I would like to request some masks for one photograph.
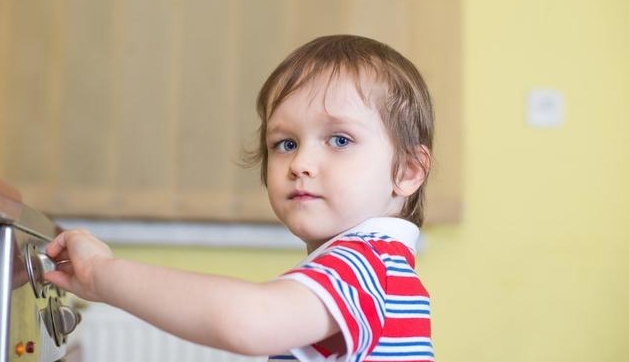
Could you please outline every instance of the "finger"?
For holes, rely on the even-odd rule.
[[[63,232],[53,239],[53,241],[46,246],[45,250],[47,255],[54,258],[66,248],[66,244],[69,233],[68,231]]]
[[[67,249],[64,249],[64,250],[55,256],[54,259],[52,256],[51,259],[54,260],[56,262],[60,262],[66,260],[71,260],[69,252]],[[48,256],[50,257],[50,255]]]
[[[46,253],[51,257],[55,257],[64,250],[66,250],[69,244],[74,240],[80,237],[91,236],[90,232],[85,229],[76,229],[72,230],[65,231],[58,235],[51,243],[46,246]]]
[[[72,292],[71,284],[72,276],[66,273],[59,271],[52,271],[44,274],[44,279],[52,283],[58,287],[65,290]]]
[[[56,263],[56,270],[68,274],[74,274],[74,270],[72,264],[70,260],[64,259],[66,260],[61,260]]]
[[[86,229],[82,228],[78,228],[80,229],[75,229],[73,230],[74,232],[86,235],[91,235],[90,231]]]

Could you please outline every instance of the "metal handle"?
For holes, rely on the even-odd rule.
[[[42,273],[42,275],[48,272],[53,271],[57,269],[57,263],[56,263],[47,255],[46,254],[37,252],[36,254],[39,259],[41,267]]]
[[[44,288],[50,283],[44,279],[44,274],[48,272],[56,270],[60,265],[71,262],[68,260],[64,260],[56,262],[44,253],[38,251],[34,244],[26,244],[25,251],[26,265],[29,279],[33,288],[33,290],[37,298],[43,297]]]

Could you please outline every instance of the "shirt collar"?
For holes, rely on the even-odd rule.
[[[337,235],[326,242],[309,254],[305,261],[313,260],[317,257],[331,244],[340,238],[344,235],[354,233],[367,233],[377,232],[380,236],[385,235],[404,244],[415,256],[417,245],[419,240],[420,234],[419,228],[414,224],[404,219],[391,217],[378,217],[368,219],[357,225]]]

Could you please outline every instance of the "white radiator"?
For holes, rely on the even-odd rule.
[[[93,303],[86,309],[82,311],[82,321],[79,325],[74,342],[80,349],[81,361],[86,362],[196,362],[204,361],[219,362],[257,362],[266,361],[267,357],[248,357],[202,346],[186,341],[166,333],[139,319],[121,310],[99,303]]]

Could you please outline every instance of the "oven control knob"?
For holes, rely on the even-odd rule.
[[[54,270],[56,267],[55,262],[50,259],[46,254],[39,252],[34,244],[27,244],[24,252],[28,276],[32,286],[33,291],[37,298],[41,298],[44,297],[44,289],[49,283],[45,281],[43,275],[47,272]]]
[[[66,306],[60,306],[58,310],[58,321],[57,323],[59,332],[65,336],[71,333],[81,321],[81,314],[77,311],[70,307]]]
[[[34,292],[37,298],[46,298],[46,287],[52,284],[44,279],[44,274],[57,269],[59,265],[70,263],[70,260],[63,260],[56,262],[43,252],[41,252],[32,244],[27,244],[24,251],[27,273]],[[55,287],[57,292],[57,296],[63,297],[66,293]]]
[[[81,314],[73,308],[64,305],[63,306],[58,298],[54,297],[55,298],[49,298],[49,302],[48,306],[45,310],[44,317],[44,321],[49,333],[54,339],[57,346],[61,346],[65,341],[65,337],[72,332],[81,321]]]

